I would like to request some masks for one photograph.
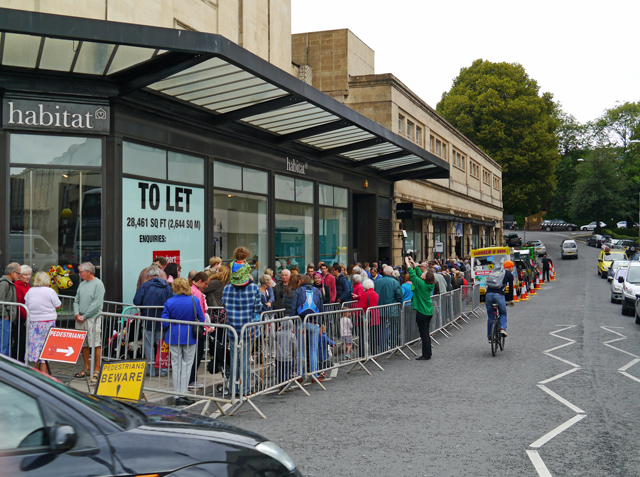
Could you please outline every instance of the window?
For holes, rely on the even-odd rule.
[[[31,447],[39,447],[49,444],[47,430],[36,399],[0,381],[0,401],[3,407],[3,411],[0,415],[0,427],[2,431],[0,435],[0,451],[14,450]]]
[[[491,185],[491,174],[489,171],[483,170],[483,182],[488,185]]]
[[[399,135],[403,135],[404,127],[404,121],[405,119],[403,115],[399,115],[398,120],[398,133]]]
[[[447,157],[447,147],[443,142],[442,147],[442,156],[446,161]]]
[[[495,177],[494,178],[493,185],[494,189],[499,190],[500,188],[500,182],[499,178]]]
[[[434,152],[434,137],[432,136],[430,136],[430,145],[429,150],[430,152]]]
[[[440,152],[441,142],[438,140],[436,140],[436,147],[435,154],[439,156],[440,156]]]
[[[416,127],[415,140],[417,144],[421,145],[422,131],[422,130],[420,127]]]
[[[313,183],[310,181],[303,180],[286,176],[276,175],[275,178],[275,195],[276,199],[279,199],[298,202],[313,203],[314,199],[313,192]]]
[[[470,172],[471,176],[476,177],[474,178],[479,178],[479,165],[475,162],[470,160],[469,162],[470,164]]]
[[[452,161],[454,166],[463,170],[465,169],[465,159],[463,155],[458,152],[454,150],[452,150]]]
[[[129,142],[123,142],[123,173],[155,179],[189,183],[197,185],[204,185],[204,159],[200,157],[177,153]]]
[[[414,131],[414,125],[411,121],[407,121],[407,138],[412,141],[413,141]]]

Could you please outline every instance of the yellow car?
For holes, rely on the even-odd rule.
[[[625,252],[621,250],[611,250],[609,251],[601,250],[598,259],[598,274],[602,277],[600,278],[606,279],[608,275],[608,271],[611,265],[614,260],[627,260]]]

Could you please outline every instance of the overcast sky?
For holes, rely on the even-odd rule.
[[[375,70],[377,74],[392,73],[430,105],[435,108],[443,92],[449,90],[460,70],[479,58],[495,62],[521,63],[530,77],[537,81],[541,92],[551,92],[566,112],[575,116],[578,121],[585,122],[595,119],[606,109],[615,107],[617,101],[640,101],[640,58],[638,54],[640,11],[640,0],[625,0],[606,2],[564,0],[529,2],[515,0],[457,1],[397,0],[292,0],[292,32],[297,33],[347,28],[375,51]]]

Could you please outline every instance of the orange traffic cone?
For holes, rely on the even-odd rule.
[[[530,284],[529,295],[534,296],[538,294],[535,292],[535,288],[533,283]]]
[[[539,275],[536,275],[535,289],[541,289],[541,287],[539,279]]]
[[[555,281],[555,274],[554,267],[552,264],[551,266],[549,280],[551,281]]]
[[[513,292],[513,302],[519,302],[518,291],[517,293],[517,288],[514,283]]]
[[[526,284],[524,281],[522,284],[521,293],[520,301],[525,301],[529,299],[527,295]]]

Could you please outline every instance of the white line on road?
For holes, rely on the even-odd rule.
[[[586,417],[586,414],[578,414],[564,423],[557,427],[534,442],[528,447],[538,448],[542,446],[555,437]]]
[[[640,358],[633,360],[629,363],[618,370],[618,371],[623,372],[624,372],[631,367],[639,362],[640,362]]]
[[[539,385],[546,384],[560,378],[572,373],[582,368],[578,367],[575,367],[577,368],[574,368],[559,374],[555,376],[545,380],[538,383]]]
[[[639,362],[640,362],[640,358],[636,355],[616,347],[612,346],[611,343],[628,339],[626,336],[610,328],[620,329],[622,327],[609,327],[601,326],[602,329],[620,336],[620,338],[615,339],[603,342],[604,345],[618,351],[633,357],[636,358],[622,367],[618,369],[621,374],[635,381],[640,383],[640,379],[639,379],[625,371],[630,368]]]
[[[640,379],[637,378],[625,372],[621,372],[621,374],[635,381],[640,383]]]
[[[539,384],[538,387],[551,396],[560,402],[568,407],[572,410],[577,413],[584,413],[584,411],[571,403],[546,387],[546,386]]]
[[[542,477],[552,477],[552,474],[551,474],[541,458],[537,450],[526,450],[527,453],[539,476]]]

